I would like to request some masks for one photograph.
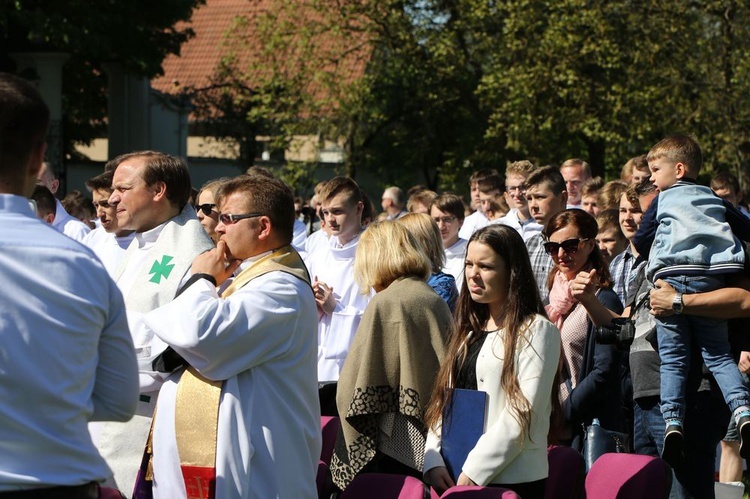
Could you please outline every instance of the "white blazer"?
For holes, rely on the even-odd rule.
[[[548,476],[547,439],[551,409],[551,394],[560,355],[560,333],[554,325],[542,316],[536,315],[529,326],[529,330],[525,335],[528,342],[522,342],[516,352],[518,376],[521,391],[532,407],[530,432],[521,440],[522,428],[515,418],[501,385],[504,330],[488,334],[477,359],[476,368],[478,390],[488,393],[488,407],[485,432],[469,454],[462,471],[478,485],[527,483],[543,479]],[[424,473],[435,467],[446,466],[440,453],[441,443],[438,429],[428,431],[425,453]]]

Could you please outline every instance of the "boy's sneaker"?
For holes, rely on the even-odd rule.
[[[677,467],[684,461],[684,437],[681,422],[677,421],[669,421],[666,426],[662,453],[660,457],[673,468]],[[748,442],[750,445],[750,426],[747,426],[748,436]],[[748,423],[750,423],[750,417],[748,417]]]
[[[750,458],[750,412],[745,411],[739,415],[737,422],[737,430],[740,437],[740,448],[739,452],[741,457],[744,459]]]

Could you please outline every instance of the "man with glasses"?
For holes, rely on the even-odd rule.
[[[105,168],[105,172],[86,181],[86,187],[90,190],[100,226],[88,233],[83,239],[82,243],[92,249],[100,259],[109,273],[113,275],[117,270],[131,241],[135,236],[135,231],[120,229],[114,206],[110,205],[108,201],[112,191],[112,182],[113,172]]]
[[[188,369],[176,371],[162,387],[153,430],[153,497],[175,499],[195,497],[193,487],[215,485],[215,497],[269,498],[273,497],[316,498],[315,476],[321,448],[320,423],[316,376],[316,304],[306,266],[291,245],[295,217],[292,190],[278,179],[252,173],[224,182],[217,193],[219,215],[217,248],[195,257],[191,269],[192,274],[176,299],[146,316],[144,322],[153,333],[183,359]]]
[[[445,256],[445,263],[442,271],[453,276],[460,292],[463,280],[465,255],[468,241],[459,237],[459,231],[464,222],[464,206],[461,198],[453,194],[445,193],[434,199],[430,207],[430,215],[437,224],[440,230]]]
[[[543,226],[557,213],[566,209],[567,195],[565,188],[565,181],[558,168],[550,165],[537,169],[530,173],[525,183],[526,198],[529,207],[529,211],[535,222]],[[544,246],[545,240],[540,232],[529,237],[526,242],[532,268],[542,300],[546,300],[549,294],[548,281],[549,274],[553,266],[553,262],[550,256],[545,250]]]
[[[92,434],[103,456],[113,470],[117,486],[128,493],[132,490],[149,430],[158,392],[167,375],[153,367],[167,346],[143,326],[143,315],[173,300],[196,255],[213,248],[213,244],[196,217],[195,211],[188,201],[191,193],[190,177],[186,163],[179,158],[155,151],[140,151],[119,156],[106,165],[113,171],[112,193],[108,200],[115,212],[119,229],[135,231],[135,236],[113,276],[125,299],[129,325],[134,342],[139,365],[140,397],[136,416],[126,424],[109,423],[91,426]]]
[[[534,234],[541,233],[543,226],[536,222],[529,210],[529,206],[526,198],[524,185],[528,176],[537,168],[528,159],[511,163],[507,168],[505,176],[505,198],[510,208],[511,208],[507,215],[497,220],[490,222],[503,224],[515,228],[526,242]]]

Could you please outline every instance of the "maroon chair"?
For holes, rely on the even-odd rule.
[[[316,478],[316,482],[318,497],[320,499],[328,499],[333,491],[332,481],[330,475],[330,471],[325,462],[319,461],[318,469]]]
[[[545,499],[579,499],[583,496],[585,477],[585,463],[583,458],[580,453],[569,447],[563,446],[549,446],[548,451],[549,472],[545,492]]]
[[[320,460],[323,461],[326,465],[330,465],[331,459],[340,425],[340,421],[338,417],[326,416],[321,416],[322,446]]]
[[[511,490],[502,488],[492,487],[470,486],[454,486],[444,492],[440,499],[521,499],[521,497]]]
[[[594,464],[587,475],[585,481],[585,490],[587,497],[599,499],[662,499],[668,497],[670,492],[672,479],[671,471],[667,464],[659,458],[641,455],[621,453],[609,453],[601,456]]]
[[[425,484],[420,480],[416,478],[402,475],[375,473],[364,473],[356,476],[346,489],[340,494],[339,499],[424,499],[426,488]]]
[[[118,490],[113,488],[105,487],[100,487],[99,494],[99,499],[125,499],[125,496]]]

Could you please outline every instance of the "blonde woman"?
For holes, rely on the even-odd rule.
[[[416,239],[431,262],[431,273],[427,283],[439,296],[445,300],[453,313],[458,296],[458,292],[454,276],[441,271],[445,261],[445,253],[443,249],[441,234],[437,224],[427,213],[409,213],[396,221],[403,224]]]
[[[448,306],[425,282],[430,274],[431,264],[415,239],[402,224],[392,221],[380,221],[372,224],[363,232],[355,256],[354,275],[362,291],[368,294],[372,288],[376,293],[365,310],[339,377],[337,396],[337,404],[342,426],[335,448],[331,469],[334,482],[342,490],[361,472],[391,472],[421,477],[426,429],[423,417],[444,353],[452,322]]]

